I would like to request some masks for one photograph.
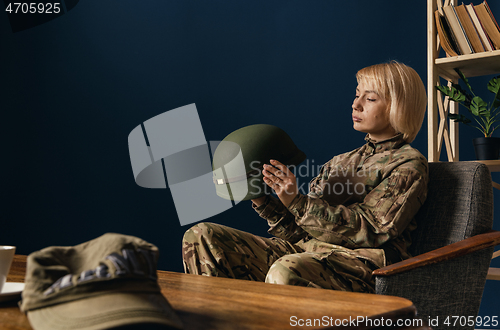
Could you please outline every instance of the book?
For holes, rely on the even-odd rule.
[[[453,5],[448,5],[443,7],[443,13],[447,20],[453,34],[457,43],[461,55],[470,54],[474,52],[472,47],[459,20]]]
[[[487,10],[496,26],[499,31],[500,31],[500,28],[495,18],[494,17],[488,4],[486,1],[487,0],[484,0],[484,4]]]
[[[459,51],[458,51],[456,46],[453,41],[451,36],[449,27],[445,17],[440,14],[439,10],[435,10],[435,17],[436,29],[438,33],[440,41],[441,46],[446,53],[450,56],[458,56]]]
[[[469,40],[474,52],[476,53],[485,51],[484,47],[474,25],[464,4],[461,5],[457,6],[456,5],[455,9],[459,20],[464,30],[466,35]]]
[[[473,4],[470,4],[465,6],[473,23],[479,36],[484,47],[486,51],[490,51],[494,50],[494,46],[493,46],[477,16],[476,12],[474,8]]]
[[[450,43],[457,54],[460,55],[461,53],[457,40],[451,28],[450,24],[444,13],[442,6],[441,8],[437,8],[442,18],[443,25],[448,36],[450,41]]]
[[[487,5],[486,0],[484,2],[478,5],[474,6],[478,17],[486,33],[490,39],[496,49],[500,49],[500,32],[497,23]]]

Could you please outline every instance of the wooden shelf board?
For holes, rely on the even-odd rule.
[[[500,73],[500,50],[493,51],[490,51],[472,54],[451,57],[439,58],[434,61],[436,65],[440,76],[448,80],[454,80],[458,79],[458,74],[454,71],[454,67],[460,69],[467,78],[471,77],[495,74]]]
[[[487,279],[492,280],[500,280],[500,268],[492,268],[490,267],[488,272]]]

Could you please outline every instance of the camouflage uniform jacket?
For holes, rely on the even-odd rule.
[[[401,134],[387,140],[375,142],[366,137],[367,144],[350,152],[335,157],[323,165],[318,176],[310,182],[310,191],[308,195],[298,194],[287,209],[277,198],[269,196],[263,204],[255,208],[259,215],[268,221],[270,234],[301,246],[308,252],[326,252],[330,249],[340,249],[369,261],[377,268],[411,257],[406,250],[411,243],[410,232],[416,228],[415,215],[427,197],[428,167],[427,161],[423,155],[404,141]]]

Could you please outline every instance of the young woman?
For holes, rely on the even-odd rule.
[[[325,164],[316,178],[311,181],[309,195],[302,195],[298,191],[295,175],[284,165],[272,159],[264,168],[264,182],[273,189],[278,197],[266,196],[252,200],[253,207],[260,216],[268,221],[273,238],[264,238],[217,224],[201,223],[194,226],[185,233],[183,241],[183,255],[185,271],[189,273],[262,281],[273,283],[362,292],[374,292],[373,270],[409,257],[407,249],[411,242],[410,233],[416,226],[414,216],[427,197],[428,163],[422,154],[410,146],[422,124],[426,106],[425,88],[419,76],[412,68],[396,61],[367,67],[357,73],[356,95],[352,105],[353,129],[366,133],[366,144],[352,151],[335,157]]]

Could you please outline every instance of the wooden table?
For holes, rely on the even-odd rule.
[[[240,280],[199,276],[158,270],[159,282],[163,293],[176,311],[183,322],[186,330],[235,329],[239,330],[254,329],[294,329],[298,328],[317,329],[339,328],[335,324],[350,322],[359,319],[369,317],[374,325],[390,320],[395,324],[398,319],[413,323],[416,310],[411,301],[398,297],[346,292],[270,284]],[[19,309],[16,302],[0,303],[0,330],[19,330],[32,329],[26,317]],[[26,263],[26,256],[15,255],[7,281],[12,282],[24,282]],[[356,323],[352,329],[370,329],[375,327],[366,326],[371,321]],[[426,327],[402,327],[399,329],[429,329]],[[308,320],[312,326],[306,327]]]

